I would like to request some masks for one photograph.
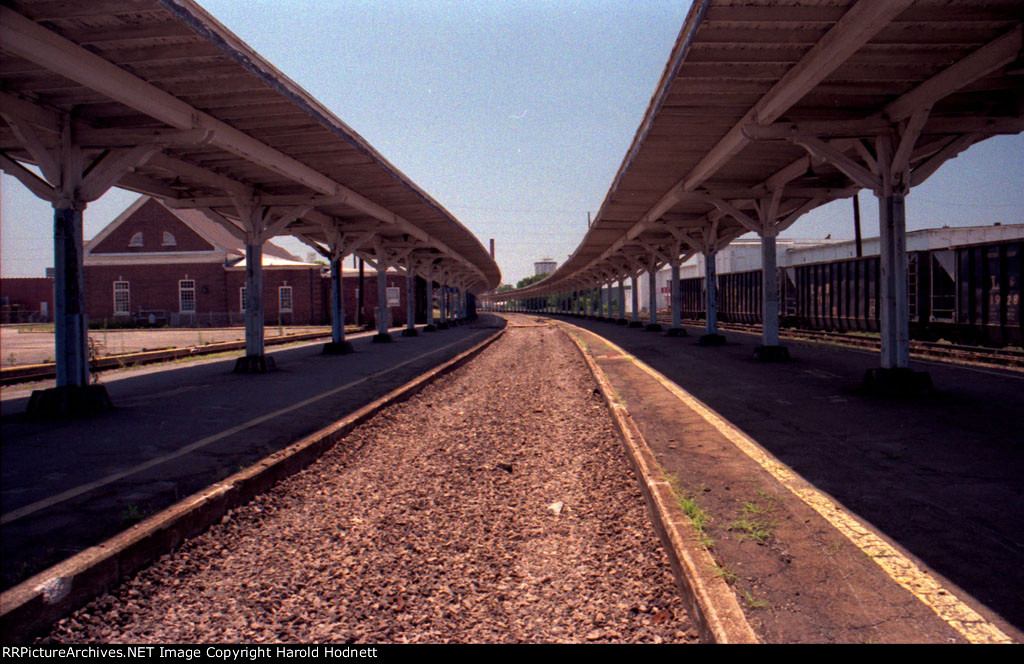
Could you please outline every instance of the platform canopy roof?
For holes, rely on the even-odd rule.
[[[250,48],[192,0],[5,0],[0,7],[0,165],[41,197],[63,206],[86,204],[114,185],[161,198],[167,205],[205,210],[236,234],[261,239],[292,233],[323,251],[352,252],[435,275],[444,270],[447,280],[477,292],[497,287],[501,271],[478,240],[448,212],[325,107]],[[74,193],[61,186],[70,171],[80,178]],[[24,163],[39,166],[43,179],[23,167]]]
[[[526,288],[495,296],[508,299],[588,288],[721,247],[746,232],[778,233],[810,209],[868,188],[880,194],[902,193],[925,180],[942,164],[985,137],[1024,131],[1024,60],[1021,55],[1024,2],[1012,0],[695,0],[638,130],[591,227],[571,257],[550,276]]]

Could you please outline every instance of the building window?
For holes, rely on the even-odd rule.
[[[279,311],[283,313],[288,313],[292,312],[292,286],[281,286],[279,289]]]
[[[239,289],[240,310],[243,314],[246,310],[246,300],[247,288],[244,286]]]
[[[143,247],[144,243],[144,237],[141,231],[134,234],[131,238],[129,243],[129,247]]]
[[[179,311],[183,313],[196,311],[196,303],[195,280],[179,280]]]
[[[113,311],[114,315],[126,315],[130,313],[130,293],[128,281],[115,281],[113,284]]]
[[[163,233],[162,246],[167,247],[176,246],[176,240],[172,233],[165,231]]]

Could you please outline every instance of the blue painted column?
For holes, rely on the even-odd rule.
[[[55,335],[57,386],[76,386],[83,387],[89,385],[89,357],[86,314],[84,305],[83,246],[82,210],[71,207],[54,210],[55,292]]]

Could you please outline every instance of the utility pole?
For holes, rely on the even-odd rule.
[[[860,218],[859,195],[855,194],[853,198],[853,207],[855,231],[855,237],[856,257],[862,257],[862,248],[861,229]]]

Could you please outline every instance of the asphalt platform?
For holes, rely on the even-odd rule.
[[[235,356],[101,374],[115,408],[110,412],[73,420],[35,422],[24,417],[31,389],[4,388],[0,405],[0,473],[0,541],[2,545],[2,585],[5,589],[59,561],[104,540],[123,529],[351,413],[475,345],[505,324],[497,318],[483,314],[475,323],[405,338],[392,329],[393,344],[371,344],[372,332],[348,336],[356,352],[346,355],[322,355],[323,341],[269,351],[279,370],[263,375],[233,374]]]
[[[726,331],[727,344],[719,347],[697,345],[703,328],[687,327],[688,337],[679,337],[575,317],[556,317],[598,334],[646,364],[695,397],[903,551],[952,590],[1006,625],[1017,640],[1024,623],[1024,444],[1024,372],[911,360],[911,368],[930,372],[936,390],[932,396],[912,399],[886,399],[867,395],[860,389],[865,372],[879,365],[878,353],[813,343],[783,340],[794,360],[786,363],[761,363],[753,357],[760,336]],[[634,401],[623,391],[628,408],[644,436],[659,437],[653,421],[662,415],[653,409],[645,423],[647,403]],[[674,459],[681,453],[669,430],[658,456],[663,465],[693,463],[693,459]]]

